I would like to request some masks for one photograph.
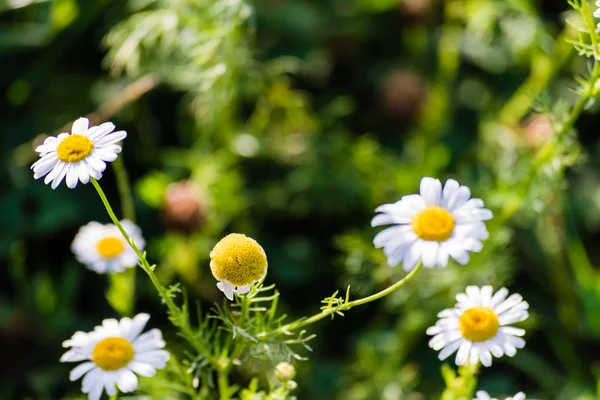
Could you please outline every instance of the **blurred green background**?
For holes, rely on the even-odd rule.
[[[109,280],[80,266],[68,249],[78,228],[90,221],[109,221],[91,185],[53,190],[33,178],[29,168],[38,155],[32,150],[48,135],[68,130],[69,122],[86,114],[96,123],[109,119],[128,133],[122,158],[132,181],[137,219],[147,241],[149,258],[163,282],[183,281],[190,294],[206,306],[223,300],[207,265],[210,248],[228,232],[242,232],[257,239],[269,255],[268,283],[276,283],[286,312],[295,317],[317,313],[321,299],[350,284],[353,299],[374,292],[405,276],[400,268],[388,268],[382,252],[372,248],[370,222],[376,206],[417,191],[420,177],[455,178],[483,200],[496,216],[488,225],[490,238],[468,266],[425,271],[410,285],[391,296],[308,328],[318,334],[308,361],[297,362],[300,399],[388,400],[437,398],[444,387],[436,352],[428,348],[425,328],[435,323],[437,312],[454,304],[454,296],[469,284],[505,286],[531,303],[526,348],[482,371],[478,388],[509,396],[520,390],[537,399],[600,399],[600,281],[598,241],[600,225],[600,179],[596,108],[592,106],[568,133],[553,143],[553,123],[562,119],[576,98],[574,76],[585,74],[590,60],[577,54],[566,40],[574,36],[565,19],[578,20],[565,1],[499,0],[219,0],[0,0],[0,399],[56,399],[79,393],[79,383],[68,382],[69,365],[60,365],[61,342],[78,330],[87,330],[116,313],[105,299]],[[135,311],[152,313],[151,323],[172,339],[165,311],[145,276],[138,274]],[[120,210],[114,172],[109,167],[101,182],[112,203]],[[238,376],[239,384],[246,385],[249,376]]]

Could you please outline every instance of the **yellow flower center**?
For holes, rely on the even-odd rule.
[[[117,256],[122,253],[125,247],[123,242],[120,238],[114,237],[107,237],[100,240],[97,244],[97,250],[101,257],[106,258],[112,258]]]
[[[429,206],[416,214],[413,218],[411,222],[412,229],[418,237],[424,240],[442,242],[449,239],[453,232],[455,225],[455,221],[451,213],[442,207],[438,206]]]
[[[133,360],[135,352],[133,347],[130,342],[123,338],[119,337],[109,337],[96,344],[92,353],[92,361],[100,368],[106,371],[116,371],[126,366]]]
[[[261,246],[253,239],[241,234],[229,234],[218,242],[210,253],[211,260],[210,265],[213,275],[219,280],[226,280],[234,286],[243,286],[250,285],[261,279],[265,273],[267,268],[267,258],[265,253]]]
[[[57,147],[57,152],[58,158],[62,161],[70,163],[78,162],[84,159],[93,151],[94,147],[93,143],[88,137],[80,135],[72,134],[63,140]]]
[[[465,338],[473,342],[483,342],[493,338],[496,334],[499,328],[499,321],[497,315],[491,308],[483,306],[476,306],[465,311],[459,319],[459,330]]]

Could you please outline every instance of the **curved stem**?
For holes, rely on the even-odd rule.
[[[400,288],[413,279],[414,277],[422,267],[422,262],[419,262],[415,268],[411,271],[401,280],[381,291],[369,296],[333,307],[312,316],[308,318],[299,320],[283,326],[278,329],[275,333],[292,331],[308,325],[309,325],[337,312],[348,310],[356,306],[362,305],[379,299],[388,295]]]
[[[145,255],[137,246],[134,240],[129,236],[116,216],[105,194],[97,181],[92,178],[91,181],[98,193],[112,221],[118,228],[123,236],[137,255],[140,261],[139,265],[149,277],[152,283],[167,306],[173,324],[181,329],[183,336],[194,348],[197,352],[214,364],[217,362],[201,340],[196,340],[196,334],[190,326],[186,315],[175,303],[166,288],[162,285],[153,271],[154,267],[149,264]]]

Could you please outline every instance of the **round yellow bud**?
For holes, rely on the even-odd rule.
[[[278,380],[282,382],[290,381],[295,378],[296,372],[295,367],[291,364],[287,362],[280,362],[275,369],[275,375]]]
[[[210,266],[213,274],[216,279],[220,281],[226,281],[230,283],[234,286],[247,286],[253,284],[262,278],[266,272],[267,268],[267,259],[266,254],[261,246],[253,239],[241,234],[234,233],[226,236],[217,243],[210,254],[211,261]]]

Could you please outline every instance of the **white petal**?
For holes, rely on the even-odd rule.
[[[455,361],[457,365],[464,365],[467,360],[468,357],[471,349],[472,344],[471,342],[467,340],[463,340],[461,344],[457,353]]]
[[[421,256],[421,252],[423,241],[417,240],[412,246],[408,247],[405,255],[403,260],[402,267],[404,271],[409,272],[415,267]]]
[[[478,346],[474,345],[473,345],[470,352],[470,356],[469,363],[470,365],[474,365],[478,363],[479,359],[480,350]]]
[[[119,131],[112,133],[101,138],[97,140],[94,144],[95,147],[100,147],[107,146],[113,144],[115,144],[121,141],[126,138],[127,134],[125,131]]]
[[[117,383],[119,390],[124,393],[128,393],[132,392],[137,389],[138,384],[138,380],[136,376],[132,371],[128,369],[124,369],[119,376]]]
[[[503,313],[503,314],[499,316],[499,321],[500,325],[508,325],[523,321],[527,319],[529,315],[526,311],[520,311],[522,312],[510,313]]]
[[[99,383],[102,388],[101,380],[102,376],[102,370],[98,368],[93,369],[85,375],[82,381],[82,391],[87,394],[95,386]]]
[[[106,163],[95,156],[95,152],[91,154],[84,160],[90,167],[99,172],[103,172],[106,168]]]
[[[156,374],[156,370],[152,365],[135,361],[131,361],[128,365],[127,368],[128,368],[137,374],[146,377],[151,377],[155,375]]]
[[[405,230],[401,231],[397,231],[396,235],[385,243],[384,252],[387,256],[389,256],[396,252],[397,249],[403,246],[409,245],[419,238],[417,236],[412,230]],[[392,229],[391,227],[387,229]]]
[[[94,142],[99,139],[100,139],[113,131],[115,128],[114,124],[110,122],[106,122],[96,127],[94,127],[93,133],[92,131],[88,132],[88,138]]]
[[[470,258],[468,252],[457,243],[456,240],[450,239],[448,242],[447,249],[450,256],[460,264],[465,266],[469,262]]]
[[[95,385],[90,388],[88,395],[88,400],[100,400],[104,387],[102,381],[95,382]]]
[[[486,367],[490,367],[492,364],[492,356],[489,350],[483,350],[483,348],[480,352],[480,358],[482,365]]]
[[[409,249],[413,247],[416,242],[414,240],[407,243],[403,243],[400,247],[390,247],[394,252],[390,254],[387,259],[388,266],[394,267],[398,265],[402,261],[406,255]],[[386,256],[389,252],[387,246],[385,250]]]
[[[146,313],[140,313],[135,316],[132,321],[131,327],[128,333],[125,333],[127,339],[132,342],[136,340],[145,327],[150,317],[150,315]]]
[[[476,286],[472,285],[473,286],[468,286],[465,291],[467,295],[468,295],[470,299],[472,304],[481,305],[481,297],[480,288]]]
[[[155,351],[150,351],[140,354],[136,354],[135,359],[133,360],[140,362],[149,364],[158,369],[162,369],[170,358],[170,354],[164,350],[153,350]]]
[[[70,381],[74,381],[80,378],[86,373],[90,371],[97,366],[92,362],[86,362],[79,365],[73,369],[70,373],[69,377]]]
[[[488,393],[484,391],[479,391],[475,394],[477,395],[477,400],[492,400]]]
[[[438,251],[439,247],[439,243],[434,241],[423,241],[421,253],[421,257],[423,264],[423,266],[427,268],[431,268],[435,266],[437,261]]]
[[[84,184],[85,184],[89,183],[90,177],[90,175],[87,166],[83,163],[81,162],[77,164],[78,176],[80,181]]]
[[[470,223],[489,220],[493,218],[493,213],[487,209],[483,208],[481,209],[465,209],[454,210],[452,213],[457,224],[461,224]]]
[[[487,285],[482,287],[480,291],[481,305],[483,306],[490,307],[492,296],[493,289],[491,285]]]
[[[63,167],[62,168],[54,180],[51,186],[52,189],[56,189],[63,180],[65,177],[69,169],[69,164],[65,163],[61,163],[58,165]]]
[[[448,209],[453,210],[459,208],[465,204],[470,198],[471,192],[469,188],[465,186],[461,186],[454,192],[454,196],[448,203]]]
[[[233,292],[234,288],[232,284],[227,281],[221,281],[217,283],[217,287],[221,290],[230,301],[233,301],[234,295],[233,297]]]
[[[84,354],[80,351],[74,350],[70,350],[61,356],[60,361],[63,362],[74,362],[87,360],[89,359],[88,355]]]
[[[495,357],[498,358],[502,357],[504,353],[503,348],[498,339],[495,338],[488,341],[488,348]]]
[[[523,329],[512,327],[502,326],[504,327],[500,327],[500,332],[501,332],[508,335],[519,336],[524,336],[526,332],[524,329]]]
[[[459,186],[458,182],[452,179],[448,179],[445,183],[442,193],[441,206],[447,209],[452,210],[449,204],[454,204],[457,193]]]
[[[79,175],[78,169],[76,164],[69,164],[68,169],[66,177],[66,183],[68,188],[73,189],[77,186]]]
[[[440,360],[444,360],[457,351],[457,350],[460,346],[462,341],[461,340],[457,340],[449,344],[444,348],[442,350],[439,354],[438,356]]]
[[[516,394],[513,398],[513,400],[525,400],[526,396],[523,392],[520,392]]]
[[[417,194],[414,194],[410,195],[406,195],[401,198],[401,202],[402,201],[409,207],[410,207],[415,210],[419,211],[425,208],[426,206],[425,202],[421,196]]]
[[[407,218],[397,216],[388,214],[378,214],[373,218],[371,222],[371,226],[375,227],[377,226],[395,224],[407,224],[411,222],[411,220]]]
[[[504,312],[520,303],[523,299],[521,295],[515,293],[510,296],[503,302],[494,308],[494,310],[497,314],[501,314]]]
[[[79,118],[73,123],[71,131],[72,134],[76,134],[80,135],[86,132],[89,126],[89,120],[86,118]]]
[[[246,286],[239,286],[236,288],[236,292],[239,294],[244,294],[250,292],[250,286],[248,285]]]
[[[400,200],[395,203],[391,204],[385,204],[377,207],[375,211],[379,213],[385,213],[394,215],[405,218],[412,219],[416,215],[417,211],[402,200]]]
[[[440,204],[441,193],[442,189],[441,182],[437,179],[432,178],[428,177],[424,177],[421,181],[420,186],[420,193],[426,205],[431,206],[436,206]]]
[[[508,295],[509,291],[505,288],[500,288],[493,296],[490,305],[490,307],[494,309],[501,303],[505,300]]]

